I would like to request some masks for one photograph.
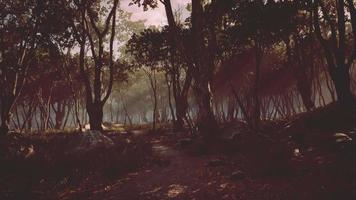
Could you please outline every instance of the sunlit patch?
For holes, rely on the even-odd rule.
[[[186,188],[186,186],[184,186],[177,184],[173,184],[169,186],[168,189],[167,196],[170,198],[174,198],[181,194],[185,192]]]
[[[202,190],[200,189],[195,189],[197,190],[193,190],[192,193],[196,193]]]
[[[352,141],[352,138],[346,134],[342,133],[335,133],[334,136],[336,143],[344,143]]]
[[[127,175],[132,176],[136,176],[140,174],[137,172],[132,172],[134,173],[130,173]]]
[[[26,158],[28,158],[34,155],[35,152],[34,147],[35,146],[31,145],[27,147],[25,146],[21,146],[20,151],[25,157]]]
[[[293,154],[294,152],[294,156],[298,157],[301,156],[301,153],[299,149],[297,148],[295,148]]]
[[[107,192],[111,190],[111,185],[110,187],[109,185],[105,187],[104,190]]]
[[[25,157],[27,158],[31,156],[35,153],[34,148],[33,144],[32,146],[31,144],[30,147],[29,146],[28,151]]]
[[[221,188],[225,189],[228,185],[228,183],[222,183],[224,184],[220,184],[220,188]]]
[[[220,184],[218,190],[218,191],[222,191],[226,189],[228,187],[228,183],[222,183],[224,184]]]
[[[153,194],[160,191],[162,188],[163,187],[157,187],[149,191],[142,193],[146,195],[149,194]]]
[[[159,143],[161,141],[159,140],[152,140],[151,142],[152,144]]]
[[[152,147],[154,151],[165,151],[169,150],[169,148],[165,146],[161,145],[156,145]]]

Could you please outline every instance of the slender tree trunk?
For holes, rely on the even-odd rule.
[[[1,99],[1,121],[0,130],[0,134],[7,134],[10,128],[10,123],[11,115],[10,110],[15,99],[16,98],[12,95],[6,95],[8,96],[3,96]]]
[[[175,129],[176,131],[180,131],[184,130],[184,119],[186,118],[188,106],[187,98],[186,98],[183,96],[178,96],[178,98],[176,100],[176,111],[177,119],[175,125]]]
[[[254,103],[253,124],[254,128],[259,128],[259,124],[261,115],[260,102],[259,92],[260,84],[260,69],[262,60],[263,52],[261,45],[256,42],[258,44],[255,44],[256,58],[255,62],[255,74],[254,93]]]
[[[67,112],[65,112],[65,107],[64,105],[63,113],[66,113],[64,118],[64,123],[63,121],[61,129],[65,129],[66,126],[69,118],[70,112],[72,108],[72,106],[68,101],[67,108]]]
[[[232,121],[234,120],[234,116],[235,108],[236,107],[234,99],[230,96],[229,95],[227,102],[228,100],[227,104],[228,102],[227,113],[227,119],[228,121]]]
[[[311,97],[312,95],[311,87],[312,83],[312,79],[308,77],[307,71],[307,67],[313,67],[313,57],[309,59],[311,61],[307,62],[307,58],[305,54],[305,47],[303,39],[302,41],[297,35],[294,40],[295,40],[295,49],[297,62],[299,66],[295,68],[294,73],[296,74],[297,84],[297,88],[301,96],[304,106],[305,107],[307,111],[309,111],[315,108],[314,102],[313,102]],[[309,74],[309,76],[311,76],[312,77],[313,76]],[[309,62],[309,66],[307,66],[308,64]]]
[[[154,84],[152,81],[151,83],[153,95],[154,106],[153,111],[153,125],[152,127],[153,131],[156,130],[156,125],[158,117],[157,114],[158,114],[157,107],[157,98],[156,83],[155,74],[154,77]]]
[[[126,104],[123,104],[123,109],[125,113],[125,123],[126,125],[126,120],[127,118],[131,127],[133,125],[131,117],[128,112],[127,109]]]
[[[171,114],[172,120],[172,121],[175,127],[176,121],[176,116],[173,108],[172,101],[171,89],[172,87],[171,83],[168,77],[168,76],[167,72],[165,77],[166,79],[167,88],[168,92],[168,101]]]
[[[51,108],[50,104],[51,106],[52,94],[53,89],[51,86],[50,91],[46,105],[45,111],[46,111],[45,119],[44,124],[44,130],[47,130],[48,128],[51,115]]]
[[[57,130],[62,128],[63,120],[65,116],[65,102],[61,102],[59,101],[55,104],[57,104],[57,109],[52,103],[52,109],[54,110],[55,116],[55,124],[54,128],[57,129]],[[68,111],[69,113],[69,108]]]
[[[23,118],[23,123],[20,129],[20,133],[25,129],[26,125],[28,125],[28,129],[31,129],[32,123],[32,117],[35,105],[34,107],[34,104],[32,99],[28,106],[29,108],[28,107],[28,112],[26,112],[24,111],[26,111],[25,107],[23,107],[23,111],[26,113],[25,114]]]

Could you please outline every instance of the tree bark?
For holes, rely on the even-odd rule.
[[[212,105],[212,94],[210,89],[210,85],[209,81],[206,80],[202,80],[198,82],[200,83],[195,83],[193,89],[194,87],[196,101],[197,101],[198,108],[197,121],[197,127],[200,132],[205,135],[208,139],[212,138],[217,135],[218,125],[213,112]]]
[[[351,105],[353,102],[354,104],[354,99],[353,95],[351,91],[350,84],[350,77],[348,67],[344,66],[343,67],[339,67],[332,73],[332,77],[335,87],[339,103],[343,105]]]
[[[90,130],[95,130],[102,131],[103,111],[103,105],[100,103],[88,103],[86,107],[89,118]]]
[[[10,128],[10,123],[11,115],[10,111],[13,103],[15,99],[14,95],[9,94],[11,95],[2,96],[1,101],[1,121],[0,130],[0,134],[7,134]]]
[[[192,0],[192,30],[194,42],[194,51],[193,55],[194,65],[194,71],[193,73],[195,82],[194,85],[194,90],[196,99],[198,106],[198,111],[197,126],[199,131],[205,135],[206,135],[207,139],[212,138],[217,135],[218,125],[213,112],[212,103],[212,95],[210,85],[212,78],[214,66],[214,57],[207,52],[208,47],[205,46],[205,38],[203,33],[204,25],[203,8],[203,4],[202,0]]]
[[[157,87],[156,72],[153,70],[151,75],[150,72],[145,70],[146,73],[149,79],[150,85],[152,90],[153,108],[152,130],[155,131],[156,129],[156,125],[158,117],[159,118],[157,114],[158,114],[157,105]]]
[[[177,131],[181,131],[184,130],[184,119],[186,118],[188,106],[187,98],[185,98],[181,96],[179,96],[176,100],[176,121],[174,129]]]
[[[172,97],[171,92],[172,86],[171,82],[168,77],[169,77],[167,73],[166,72],[165,77],[167,86],[168,96],[168,101],[169,107],[171,114],[171,116],[173,124],[177,123],[176,122],[176,116],[173,108],[172,101]]]
[[[254,100],[253,104],[254,104],[253,123],[254,128],[258,129],[259,127],[260,119],[261,115],[260,100],[259,92],[260,84],[260,69],[262,60],[263,52],[263,48],[259,43],[259,41],[256,41],[255,48],[256,59],[255,62],[255,74],[254,93]]]

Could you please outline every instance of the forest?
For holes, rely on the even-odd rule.
[[[356,2],[352,0],[0,0],[0,199],[18,200],[25,199],[43,199],[82,200],[93,199],[148,200],[181,199],[202,200],[270,200],[280,199],[313,200],[356,199],[356,35]]]

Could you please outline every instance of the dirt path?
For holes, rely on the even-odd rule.
[[[200,156],[192,156],[183,151],[179,151],[174,147],[159,140],[153,140],[153,152],[155,156],[159,158],[155,165],[147,166],[134,173],[131,173],[120,179],[115,181],[109,185],[97,186],[94,190],[72,195],[69,199],[112,199],[133,200],[166,199],[233,199],[237,199],[234,195],[228,194],[226,190],[231,189],[228,177],[221,176],[212,172],[206,165],[208,157]]]

